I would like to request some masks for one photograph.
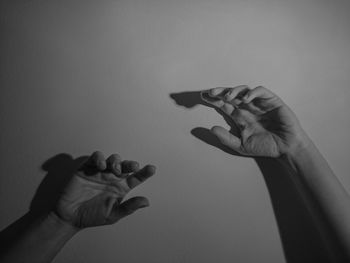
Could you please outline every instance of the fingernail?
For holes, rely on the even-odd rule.
[[[114,164],[113,167],[116,172],[116,173],[120,174],[121,172],[121,170],[118,165]]]

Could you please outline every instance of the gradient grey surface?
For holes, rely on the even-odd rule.
[[[349,3],[345,1],[143,1],[17,1],[1,1],[1,13],[0,176],[0,227],[4,227],[27,211],[34,193],[46,173],[39,168],[44,161],[60,153],[67,153],[76,158],[98,149],[107,154],[118,152],[126,159],[139,160],[142,164],[153,163],[158,167],[156,176],[131,193],[149,197],[151,206],[112,226],[87,230],[76,236],[59,255],[56,262],[274,262],[286,262],[284,251],[303,251],[304,255],[295,255],[301,263],[303,258],[312,258],[312,245],[303,243],[303,231],[309,227],[297,213],[289,213],[289,220],[295,229],[294,243],[301,242],[306,248],[297,248],[282,242],[278,224],[266,183],[256,163],[250,159],[231,156],[203,142],[192,135],[191,130],[198,127],[209,128],[214,125],[226,125],[223,119],[213,110],[200,105],[189,109],[177,106],[168,94],[179,92],[242,84],[266,86],[283,98],[295,111],[304,127],[319,147],[346,188],[350,188],[349,168],[350,94],[350,32]],[[287,211],[294,194],[281,198],[274,196],[276,207]],[[278,191],[284,184],[275,183],[273,187]]]

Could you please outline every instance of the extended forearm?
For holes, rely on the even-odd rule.
[[[44,263],[51,262],[64,245],[77,231],[77,229],[62,222],[55,214],[51,213],[51,214],[39,217],[32,221],[27,225],[25,230],[16,231],[17,225],[9,226],[13,228],[12,232],[17,235],[12,243],[0,256],[0,260],[5,263],[14,262],[18,263],[23,262]]]
[[[302,146],[287,154],[280,159],[283,164],[291,171],[292,176],[312,215],[334,257],[338,259],[345,257],[350,260],[350,199],[348,194],[335,175],[324,158],[309,138],[303,142]]]

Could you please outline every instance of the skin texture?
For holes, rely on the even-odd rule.
[[[251,89],[246,85],[233,88],[216,88],[202,92],[202,99],[216,108],[225,115],[231,126],[235,128],[231,132],[219,126],[214,126],[211,130],[224,145],[242,155],[256,157],[267,157],[283,165],[290,175],[306,205],[314,222],[321,234],[325,248],[328,252],[331,262],[350,262],[350,199],[349,195],[337,178],[326,161],[317,148],[301,127],[296,117],[289,107],[277,96],[269,90],[261,86]]]
[[[235,135],[221,126],[213,126],[212,131],[222,143],[242,155],[249,156],[279,157],[289,151],[298,147],[302,137],[305,136],[299,123],[295,115],[289,107],[276,95],[264,87],[260,86],[250,90],[245,84],[234,88],[217,88],[202,92],[202,98],[208,103],[216,107],[226,114],[231,122],[238,130],[238,134]]]
[[[234,88],[216,88],[202,92],[202,98],[221,112],[225,114],[233,129],[229,131],[219,126],[213,126],[212,131],[224,145],[242,155],[256,157],[268,157],[285,166],[293,180],[323,238],[325,248],[329,251],[332,262],[350,262],[350,199],[348,194],[334,174],[325,160],[311,140],[302,129],[296,117],[289,107],[276,95],[264,87],[259,87],[251,89],[247,86],[239,86]],[[106,159],[101,152],[94,152],[86,162],[75,173],[63,191],[56,205],[48,214],[36,218],[29,224],[25,225],[12,246],[0,255],[0,262],[51,262],[66,242],[81,230],[90,227],[112,224],[138,210],[149,205],[148,200],[144,197],[136,197],[124,200],[129,191],[150,177],[155,173],[155,166],[148,165],[140,169],[138,163],[131,161],[122,161],[119,155],[115,154]],[[14,230],[18,227],[15,223],[9,227],[11,233],[20,233]],[[6,229],[0,235],[1,240],[5,235]]]
[[[75,174],[63,192],[62,196],[59,201],[55,212],[60,219],[80,229],[88,227],[112,224],[140,208],[149,206],[148,200],[144,197],[134,197],[128,200],[122,202],[127,193],[151,176],[155,173],[155,166],[148,165],[139,170],[139,163],[132,161],[121,161],[121,157],[117,154],[113,154],[106,160],[101,152],[94,152],[88,160]]]
[[[4,230],[0,234],[0,241],[6,248],[1,250],[0,261],[6,263],[13,262],[42,263],[51,262],[64,245],[76,234],[85,228],[112,224],[142,208],[149,206],[149,201],[144,197],[134,197],[124,201],[125,196],[134,188],[150,177],[155,173],[155,166],[147,165],[141,169],[136,161],[122,161],[118,154],[114,154],[105,159],[102,153],[97,151],[92,154],[89,158],[73,175],[71,179],[63,190],[61,195],[53,209],[45,214],[41,215],[34,215],[30,212]],[[17,237],[10,244],[6,244],[6,239],[13,236]]]

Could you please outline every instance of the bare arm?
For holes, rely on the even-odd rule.
[[[141,208],[149,206],[148,200],[144,197],[134,197],[124,201],[125,196],[130,191],[155,173],[155,166],[148,165],[140,169],[138,163],[133,161],[122,161],[118,154],[113,154],[106,161],[101,152],[94,152],[79,170],[75,172],[70,181],[63,191],[53,211],[40,216],[29,213],[8,227],[0,233],[0,242],[1,246],[0,261],[4,263],[17,263],[21,262],[32,263],[46,263],[51,262],[64,245],[77,233],[85,228],[97,226],[113,224]]]
[[[349,195],[332,171],[327,162],[310,139],[306,139],[303,146],[286,154],[279,159],[291,172],[292,177],[299,190],[307,204],[310,211],[321,232],[324,241],[327,245],[334,262],[348,261],[350,258],[350,200]]]
[[[316,224],[323,237],[324,243],[329,250],[334,262],[350,261],[350,200],[349,195],[334,174],[324,158],[302,128],[294,113],[280,98],[262,86],[252,89],[244,85],[233,88],[217,88],[202,92],[202,98],[225,114],[236,132],[231,132],[220,126],[213,127],[212,131],[222,143],[242,155],[256,157],[269,157],[282,164],[288,169]]]
[[[19,263],[23,262],[34,263],[51,262],[64,245],[78,232],[78,229],[64,222],[53,213],[47,215],[38,217],[33,220],[28,218],[32,216],[28,214],[19,220],[20,222],[16,222],[8,228],[12,228],[11,234],[19,235],[16,237],[8,237],[14,240],[9,246],[6,245],[6,241],[3,236],[7,236],[6,229],[1,233],[2,237],[1,244],[3,246],[2,251],[1,262],[12,263]],[[21,223],[25,223],[25,228],[21,231],[17,231]]]

